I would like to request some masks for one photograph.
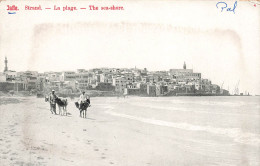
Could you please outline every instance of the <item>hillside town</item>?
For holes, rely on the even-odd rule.
[[[0,91],[6,92],[15,91],[13,92],[26,91],[36,94],[44,94],[48,93],[53,89],[61,94],[74,94],[83,91],[95,91],[106,92],[106,94],[123,95],[148,96],[175,96],[214,95],[229,95],[229,92],[218,85],[214,84],[208,79],[202,77],[201,73],[194,72],[193,69],[187,69],[185,61],[181,69],[171,69],[167,71],[148,71],[148,69],[128,68],[96,68],[87,70],[85,69],[78,69],[75,71],[69,71],[57,72],[51,71],[42,73],[35,71],[29,71],[19,72],[8,69],[8,61],[5,56],[5,66],[4,71],[0,73]]]

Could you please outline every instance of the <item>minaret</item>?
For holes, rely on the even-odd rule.
[[[4,60],[5,64],[5,67],[4,72],[8,71],[8,69],[7,65],[8,61],[6,57],[5,58],[5,62]]]
[[[186,69],[186,63],[184,61],[183,68],[184,69]]]

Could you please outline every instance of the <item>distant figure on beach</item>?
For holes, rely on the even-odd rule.
[[[45,102],[48,102],[49,100],[49,96],[47,95],[45,95]]]
[[[91,97],[87,96],[87,100],[85,101],[89,104],[89,108],[91,106],[90,103],[90,98]]]
[[[55,93],[55,89],[54,91],[53,89],[49,97],[50,106],[50,110],[52,114],[55,113],[53,114],[57,114],[56,111],[56,103],[57,97]]]

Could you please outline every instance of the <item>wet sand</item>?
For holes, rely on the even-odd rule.
[[[259,154],[260,150],[259,135],[259,104],[246,102],[252,105],[245,107],[253,109],[246,113],[240,110],[236,111],[237,106],[233,106],[229,104],[225,106],[221,105],[217,111],[216,107],[213,113],[209,113],[206,108],[212,107],[212,102],[206,101],[199,106],[187,104],[195,99],[188,101],[179,99],[173,104],[169,101],[172,98],[139,98],[135,97],[123,99],[111,98],[107,97],[101,98],[91,98],[92,107],[88,111],[87,119],[80,118],[79,113],[74,105],[74,101],[69,101],[68,109],[69,115],[67,116],[52,115],[49,110],[49,104],[44,102],[44,99],[39,99],[32,97],[22,98],[21,103],[11,103],[0,106],[0,165],[51,165],[55,166],[60,165],[107,165],[163,165],[167,166],[176,165],[259,165],[260,161]],[[223,111],[230,108],[230,112]],[[243,108],[243,104],[238,107]],[[158,102],[162,104],[153,104]]]

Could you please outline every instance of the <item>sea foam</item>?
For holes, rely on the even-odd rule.
[[[177,123],[160,120],[151,119],[140,117],[113,112],[113,107],[108,106],[107,109],[109,109],[105,112],[111,115],[125,118],[138,121],[141,122],[154,125],[169,127],[186,130],[193,131],[201,131],[210,133],[218,135],[222,135],[227,136],[233,139],[235,142],[243,144],[247,144],[260,147],[260,135],[251,133],[245,132],[238,128],[218,128],[210,126],[204,126],[194,125],[186,123]]]

